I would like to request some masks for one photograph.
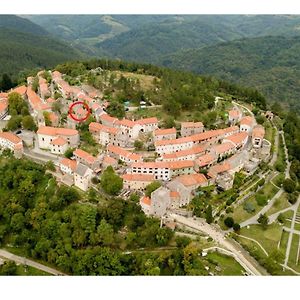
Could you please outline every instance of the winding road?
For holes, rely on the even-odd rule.
[[[18,264],[20,264],[27,265],[45,272],[54,275],[67,275],[57,270],[41,264],[27,258],[15,255],[6,250],[0,249],[0,257],[13,261]]]
[[[176,214],[170,214],[170,217],[174,219],[177,222],[182,224],[186,226],[200,231],[208,235],[216,242],[226,249],[232,252],[237,261],[244,267],[244,269],[252,275],[265,275],[258,268],[258,264],[239,244],[227,238],[224,232],[221,231],[211,225],[207,224],[204,220],[200,219],[187,218]]]

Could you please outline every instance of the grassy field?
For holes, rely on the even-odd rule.
[[[241,275],[245,272],[244,270],[238,262],[233,258],[229,256],[221,254],[216,252],[208,253],[206,257],[207,259],[210,263],[212,269],[214,269],[216,265],[217,266],[222,270],[218,271],[214,270],[213,273],[217,275],[230,275],[232,276],[237,275]]]
[[[289,227],[290,229],[291,225],[291,221],[286,219],[291,219],[293,216],[294,212],[291,210],[288,211],[284,213],[283,214],[285,220],[284,221],[284,226]]]
[[[287,194],[285,193],[283,193],[280,197],[276,199],[272,207],[267,211],[267,215],[269,216],[275,213],[288,207],[290,207],[290,205],[287,199]]]
[[[299,235],[297,234],[293,234],[291,247],[290,250],[289,256],[288,265],[292,266],[296,265],[297,266],[298,264],[297,259],[299,243]]]
[[[242,204],[235,208],[234,212],[230,215],[234,218],[235,222],[240,223],[248,219],[256,214],[262,207],[258,206],[258,205],[255,199],[255,196],[252,196],[247,200],[244,202],[251,203],[255,209],[255,211],[251,213],[249,213],[245,210],[244,209],[244,204]]]
[[[26,266],[23,265],[18,265],[17,270],[17,275],[22,276],[51,276],[51,274],[45,272],[29,266],[24,267]]]
[[[280,228],[282,227],[277,224],[270,224],[272,225],[268,225],[266,230],[265,230],[259,225],[251,225],[248,230],[246,227],[245,227],[240,230],[240,234],[246,236],[255,240],[260,243],[265,250],[269,253],[270,253],[275,249],[277,249],[278,243],[281,237],[281,233],[282,229]]]
[[[284,231],[282,231],[282,233],[280,241],[280,245],[279,249],[284,253],[285,253],[287,245],[289,234],[288,232]]]

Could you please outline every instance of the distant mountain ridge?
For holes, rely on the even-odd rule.
[[[0,74],[7,73],[10,75],[15,76],[21,71],[25,69],[42,68],[52,67],[61,62],[82,57],[81,53],[70,46],[52,36],[43,28],[23,18],[11,15],[0,15],[0,38],[2,42],[0,45]]]
[[[300,105],[298,100],[300,96],[300,37],[294,36],[289,37],[275,36],[249,38],[223,43],[217,45],[177,52],[173,55],[169,55],[161,59],[160,63],[165,66],[173,68],[192,71],[199,74],[211,75],[244,85],[254,87],[265,94],[269,99],[283,103],[284,102],[294,106],[300,111]]]

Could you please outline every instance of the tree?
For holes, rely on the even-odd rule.
[[[109,105],[106,110],[108,114],[114,117],[120,118],[118,119],[124,118],[125,114],[125,109],[124,105],[116,101],[111,101]]]
[[[260,215],[257,221],[258,221],[259,224],[261,224],[263,229],[266,229],[269,222],[269,218],[265,215],[267,214],[260,214]]]
[[[26,107],[28,111],[27,105],[24,101],[20,94],[16,93],[17,92],[13,92],[9,94],[8,99],[9,114],[12,115],[22,114],[22,109]]]
[[[24,116],[22,120],[22,124],[23,128],[28,130],[35,131],[37,130],[37,127],[32,116],[28,115],[29,116]]]
[[[267,197],[263,194],[257,193],[255,197],[256,201],[259,206],[265,206],[267,203]]]
[[[100,182],[101,186],[105,192],[111,195],[117,195],[122,190],[123,186],[123,182],[122,178],[117,175],[111,166],[108,166],[106,170],[102,174]]]
[[[50,161],[49,159],[45,165],[45,167],[46,169],[54,172],[56,169],[55,170],[55,166],[53,162],[54,161]]]
[[[139,151],[142,150],[144,145],[142,141],[138,140],[135,140],[134,144],[135,150]]]
[[[224,223],[228,228],[232,228],[234,224],[234,219],[231,217],[227,217],[226,219],[225,217]]]
[[[147,185],[146,188],[145,195],[149,197],[151,196],[151,193],[160,187],[161,187],[161,183],[158,181],[153,181],[153,182]]]
[[[6,74],[6,73],[2,75],[2,78],[0,82],[0,90],[7,91],[11,89],[14,85],[11,79],[8,74]]]
[[[172,128],[176,126],[175,121],[173,117],[169,116],[170,117],[165,118],[163,122],[163,127],[166,128]]]
[[[52,126],[52,121],[51,123],[49,112],[48,111],[44,111],[43,114],[45,122],[45,125],[48,126]]]
[[[296,203],[298,198],[298,193],[296,192],[288,194],[287,193],[289,203],[293,204],[292,205]]]
[[[206,218],[206,222],[209,224],[211,224],[213,222],[212,207],[213,206],[209,205],[208,206],[206,209],[206,215],[205,213]]]
[[[113,244],[114,240],[114,231],[112,225],[111,225],[104,219],[103,218],[100,222],[99,226],[97,228],[97,239],[98,243],[104,246],[110,246]]]
[[[239,232],[240,230],[240,225],[238,223],[234,223],[233,228],[233,229],[235,232]]]
[[[184,248],[191,242],[190,238],[189,238],[185,236],[177,236],[175,239],[177,247],[180,248]]]
[[[284,180],[283,183],[283,189],[288,193],[293,193],[295,191],[296,187],[296,183],[292,180],[288,178]]]
[[[52,111],[54,112],[61,113],[61,111],[63,107],[62,103],[58,100],[59,101],[54,102],[52,105]]]
[[[32,87],[31,85],[33,91],[36,92],[38,91],[39,85],[39,80],[37,76],[36,76],[33,81],[32,83]]]
[[[11,275],[16,275],[17,271],[17,266],[15,262],[11,261],[6,261],[1,265],[0,266],[0,275],[6,275],[4,276]]]
[[[65,151],[64,155],[65,157],[70,159],[73,155],[74,149],[73,148],[69,148]]]
[[[22,117],[20,116],[12,116],[10,120],[8,122],[6,128],[9,131],[15,131],[17,129],[21,128]]]

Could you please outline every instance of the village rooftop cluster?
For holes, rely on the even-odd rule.
[[[251,111],[235,102],[229,111],[225,129],[206,130],[205,125],[200,122],[182,122],[179,131],[174,128],[160,128],[160,120],[154,117],[134,120],[124,118],[120,120],[109,115],[106,110],[109,105],[100,91],[88,86],[82,87],[69,85],[60,72],[55,71],[51,73],[51,81],[47,82],[42,76],[42,72],[38,72],[38,89],[36,93],[32,88],[34,77],[27,78],[27,86],[20,86],[7,93],[0,94],[0,119],[4,121],[8,119],[8,99],[9,93],[15,92],[20,94],[24,100],[28,102],[31,114],[38,126],[38,130],[31,138],[12,132],[0,132],[0,147],[12,150],[18,158],[24,155],[28,147],[28,156],[34,156],[47,157],[54,162],[61,175],[63,182],[73,185],[86,192],[92,185],[92,177],[98,177],[110,165],[123,179],[123,195],[137,191],[141,195],[140,204],[146,214],[160,217],[170,210],[177,210],[189,203],[197,192],[198,188],[213,185],[222,190],[226,190],[232,187],[235,173],[243,170],[249,174],[253,174],[261,161],[267,160],[270,154],[270,142],[264,139],[265,131],[263,126],[257,124]],[[52,109],[53,105],[57,100],[54,96],[56,92],[60,93],[63,106],[62,113],[66,113],[73,102],[80,101],[87,103],[91,110],[91,114],[96,121],[89,124],[89,131],[102,149],[97,157],[81,149],[80,133],[77,129],[78,122],[74,120],[68,115],[67,120],[63,125],[59,123],[61,115]],[[150,197],[144,196],[145,187],[154,181],[160,181],[162,186],[152,192]],[[146,151],[135,151],[134,144],[136,140],[145,141]],[[79,106],[75,112],[78,117],[84,117],[87,112],[85,108]],[[64,157],[65,152],[70,148],[75,148],[71,159]],[[52,125],[46,126],[45,117],[45,111]]]

